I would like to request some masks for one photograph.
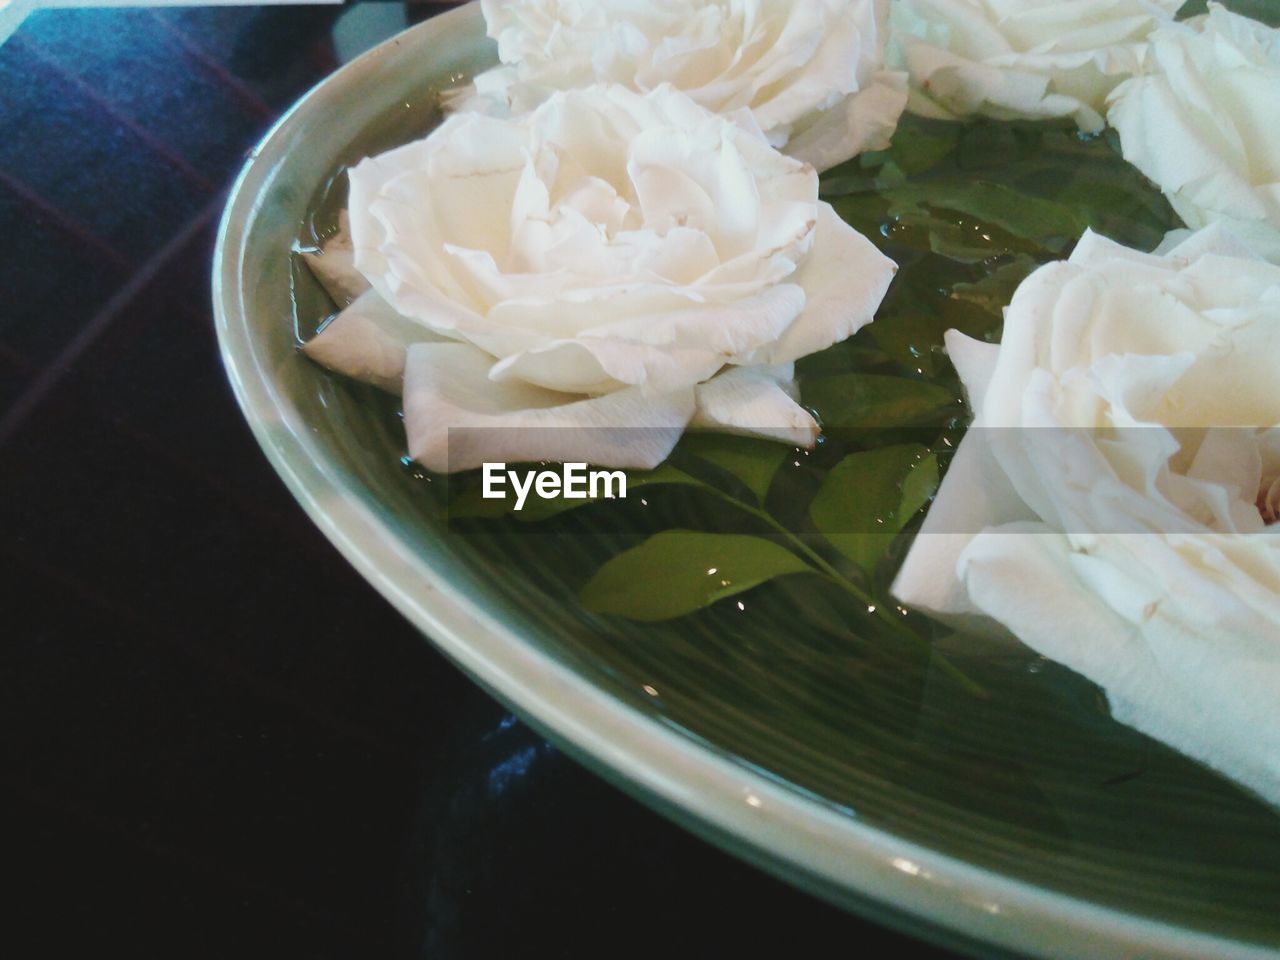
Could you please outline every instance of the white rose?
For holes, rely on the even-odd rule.
[[[818,425],[793,399],[792,361],[842,340],[870,321],[897,267],[818,199],[814,169],[779,153],[759,136],[664,86],[644,96],[613,85],[556,94],[530,114],[514,118],[455,113],[427,138],[363,161],[350,172],[350,224],[355,266],[372,286],[304,347],[311,356],[334,369],[396,390],[402,381],[409,453],[432,470],[467,469],[487,460],[584,460],[611,466],[653,466],[665,457],[686,426],[760,434],[804,446],[814,443]],[[447,449],[450,427],[496,428],[469,435],[466,451]],[[627,437],[601,428],[653,428]]]
[[[910,74],[911,94],[908,110],[945,120],[980,115],[1006,120],[1072,116],[1082,130],[1100,131],[1106,96],[1119,81],[1136,70],[1142,61],[1144,39],[1157,24],[1170,20],[1184,0],[899,0],[892,5],[890,63],[903,66]]]
[[[1006,313],[1003,342],[997,347],[950,332],[946,343],[977,413],[893,588],[899,599],[949,619],[990,618],[1037,650],[1105,687],[1115,717],[1231,775],[1274,803],[1280,803],[1280,527],[1274,527],[1280,502],[1280,268],[1252,255],[1223,228],[1203,229],[1164,257],[1138,253],[1087,233],[1068,260],[1040,268],[1021,285]]]
[[[1148,59],[1142,72],[1113,91],[1107,120],[1119,131],[1124,156],[1162,189],[1187,225],[1196,229],[1218,219],[1241,221],[1240,232],[1258,236],[1257,243],[1266,243],[1265,227],[1280,228],[1280,54],[1280,32],[1211,3],[1209,14],[1185,22],[1165,24],[1151,35]]]
[[[1280,264],[1280,228],[1274,227],[1263,221],[1218,217],[1212,221],[1227,229],[1254,254],[1275,263]],[[1168,232],[1157,247],[1151,252],[1162,255],[1169,252],[1182,243],[1200,229],[1176,228]]]
[[[646,0],[481,0],[489,35],[497,40],[501,66],[477,77],[474,98],[463,108],[486,109],[486,104],[502,104],[516,113],[531,109],[552,92],[603,82],[621,83],[643,93],[669,82],[712,111],[729,114],[747,109],[773,144],[823,170],[863,151],[886,148],[906,101],[905,77],[883,71],[885,0]]]

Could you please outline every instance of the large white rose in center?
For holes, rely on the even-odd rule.
[[[871,320],[896,267],[818,198],[814,168],[776,152],[761,135],[708,111],[668,86],[642,96],[617,85],[557,94],[532,113],[515,119],[456,113],[427,138],[364,161],[350,172],[350,227],[355,266],[372,286],[306,347],[312,356],[331,367],[394,389],[402,376],[410,453],[433,470],[462,469],[490,459],[572,459],[618,466],[650,466],[663,459],[686,424],[762,434],[798,444],[812,444],[818,427],[790,396],[791,362],[843,339]],[[492,442],[448,454],[448,430],[492,426]],[[662,427],[634,445],[590,427]]]
[[[553,91],[612,81],[645,92],[668,82],[714,112],[748,111],[773,144],[823,170],[863,151],[885,148],[906,102],[905,76],[884,72],[886,0],[517,0],[481,0],[489,34],[497,40],[501,66],[480,75],[474,83],[480,102],[499,103],[516,112],[531,109]]]

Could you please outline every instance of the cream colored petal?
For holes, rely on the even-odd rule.
[[[677,442],[694,410],[693,387],[662,393],[632,387],[595,398],[560,393],[519,382],[495,382],[488,377],[493,358],[467,344],[418,344],[409,349],[405,375],[404,413],[409,455],[433,472],[453,472],[475,468],[487,462],[529,462],[543,460],[590,463],[601,466],[650,469],[662,462]]]
[[[491,376],[498,382],[525,381],[549,389],[579,393],[605,393],[627,386],[645,386],[659,390],[688,387],[710,377],[723,364],[723,358],[705,349],[660,348],[612,339],[581,338],[569,341],[560,341],[507,357],[495,365]]]
[[[417,322],[399,314],[374,291],[368,290],[327,323],[302,349],[307,356],[329,369],[396,394],[401,392],[407,348],[413,343],[439,341],[445,339]]]
[[[976,340],[954,330],[947,330],[944,335],[944,347],[963,383],[970,410],[981,410],[995,370],[1000,351],[999,345]]]
[[[1177,554],[1165,540],[1147,535],[1106,539],[1101,556],[1072,552],[1064,537],[1041,532],[1043,527],[1026,525],[992,531],[977,538],[961,559],[962,574],[976,606],[1012,630],[1034,650],[1077,671],[1105,689],[1114,717],[1241,781],[1271,803],[1280,805],[1280,728],[1273,723],[1280,664],[1265,642],[1277,629],[1273,594],[1270,617],[1244,609],[1229,587],[1215,583],[1201,559]],[[1204,610],[1205,619],[1196,618],[1193,604]]]
[[[870,322],[883,299],[897,267],[868,240],[843,221],[826,202],[819,202],[814,244],[809,255],[791,279],[806,292],[805,310],[776,342],[762,348],[748,358],[747,362],[771,364],[792,362],[845,339]]]
[[[304,260],[312,273],[325,289],[337,307],[344,308],[370,288],[370,283],[355,267],[348,212],[344,210],[339,213],[338,231],[323,242],[320,252],[308,251],[303,253]]]
[[[1266,214],[1266,207],[1248,179],[1246,170],[1241,170],[1210,134],[1212,126],[1201,123],[1195,115],[1187,116],[1192,106],[1180,101],[1172,89],[1159,77],[1141,77],[1128,81],[1115,91],[1108,114],[1108,121],[1119,131],[1124,158],[1134,165],[1171,197],[1200,211],[1211,211],[1241,219],[1262,219]]]
[[[554,341],[508,356],[494,368],[494,378],[525,380],[552,389],[574,392],[598,392],[624,385],[648,384],[660,390],[705,381],[724,365],[773,345],[796,321],[805,303],[805,293],[795,284],[779,284],[754,297],[723,304],[702,303],[683,309],[634,315],[588,327],[577,336]],[[608,317],[610,301],[604,300],[598,313]]]
[[[808,114],[821,109],[843,96],[857,92],[883,63],[883,25],[876,22],[883,15],[885,3],[860,1],[842,4],[791,4],[793,15],[804,9],[819,10],[825,5],[825,16],[815,16],[805,27],[817,39],[810,50],[797,49],[797,55],[787,66],[786,82],[768,84],[753,100],[752,108],[761,126],[767,129],[793,126]]]
[[[757,295],[723,302],[706,302],[677,310],[662,311],[615,321],[611,319],[584,329],[583,338],[604,339],[614,338],[656,346],[708,350],[722,356],[722,363],[749,354],[778,340],[798,320],[806,306],[807,292],[795,283],[781,283],[766,289]]]
[[[959,559],[975,537],[984,530],[1004,524],[1036,520],[1034,512],[1023,502],[994,454],[991,441],[999,433],[980,428],[971,428],[955,453],[924,522],[894,580],[891,593],[902,602],[931,614],[972,616],[979,613],[959,575]]]
[[[1280,266],[1280,230],[1262,221],[1242,221],[1224,217],[1215,219],[1210,226],[1200,230],[1181,228],[1169,231],[1153,253],[1178,257],[1189,257],[1189,250],[1183,246],[1189,240],[1205,233],[1209,229],[1220,230],[1230,236],[1229,246],[1222,251],[1238,257],[1256,256]]]
[[[820,171],[826,170],[864,152],[887,148],[907,101],[906,73],[886,72],[879,73],[870,85],[846,97],[835,105],[802,120],[783,149],[787,154],[810,164]]]
[[[696,388],[697,408],[690,424],[691,428],[763,438],[812,449],[821,430],[812,415],[797,403],[798,392],[793,379],[794,367],[791,363],[768,367],[731,367]]]
[[[1008,628],[1037,652],[1097,680],[1145,670],[1149,674],[1154,665],[1136,627],[1108,605],[1090,586],[1099,580],[1085,564],[1079,567],[1067,537],[1033,521],[998,526],[976,535],[959,560],[959,574],[975,607]]]

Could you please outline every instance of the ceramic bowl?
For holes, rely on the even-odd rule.
[[[958,637],[948,654],[988,692],[979,698],[938,676],[928,660],[867,651],[805,597],[780,589],[750,594],[748,615],[716,609],[667,624],[640,624],[589,615],[574,600],[574,590],[615,544],[586,515],[548,536],[510,522],[459,535],[442,519],[440,483],[406,468],[394,400],[327,374],[297,353],[297,332],[328,312],[322,293],[289,254],[312,213],[341,203],[344,165],[422,134],[438,119],[436,94],[496,59],[475,4],[429,19],[339,70],[299,101],[256,149],[233,188],[212,269],[216,322],[226,369],[247,419],[271,462],[312,519],[367,580],[474,680],[593,770],[709,840],[823,897],[931,939],[980,952],[1015,951],[1048,957],[1280,957],[1280,818],[1224,781],[1109,719],[1095,688],[1014,644]]]

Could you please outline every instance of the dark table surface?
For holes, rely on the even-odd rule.
[[[856,956],[951,956],[838,911],[713,849],[599,780],[518,721],[450,665],[354,572],[301,513],[256,447],[234,403],[219,362],[210,314],[209,269],[214,233],[228,186],[249,148],[289,104],[359,48],[443,5],[366,4],[361,7],[51,10],[32,14],[0,48],[0,802],[0,869],[9,881],[0,914],[0,955],[26,958],[104,952],[133,957],[609,957],[621,955],[745,955],[835,947]]]

